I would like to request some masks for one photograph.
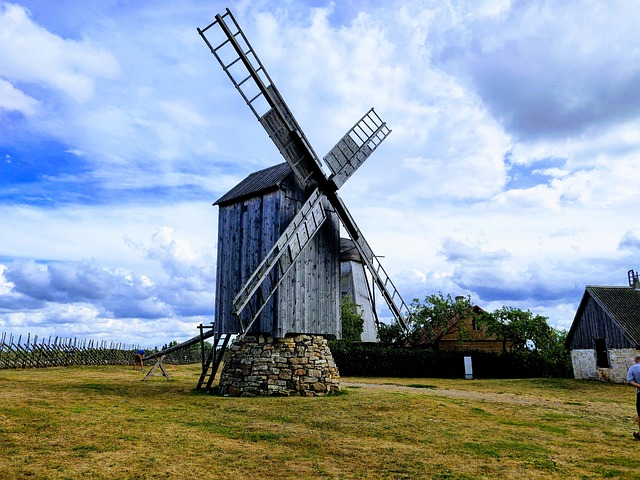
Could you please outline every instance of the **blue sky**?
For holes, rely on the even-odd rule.
[[[508,304],[547,316],[552,326],[569,328],[585,285],[625,285],[627,269],[640,269],[640,223],[638,219],[640,164],[640,9],[632,2],[426,1],[234,1],[231,8],[320,157],[372,106],[391,128],[391,135],[340,191],[354,217],[406,300],[439,292],[466,295],[488,311]],[[228,6],[220,1],[85,2],[63,1],[0,2],[0,318],[0,332],[109,339],[153,346],[194,336],[196,324],[213,320],[217,213],[211,203],[251,172],[281,162],[280,156],[196,33]]]

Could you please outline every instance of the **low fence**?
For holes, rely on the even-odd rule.
[[[123,343],[72,338],[51,337],[39,339],[37,335],[33,336],[27,335],[26,339],[21,335],[17,337],[3,332],[0,336],[0,369],[37,368],[68,366],[107,365],[129,365],[133,363],[134,354],[140,347]],[[180,350],[166,356],[164,362],[170,364],[185,364],[201,362],[201,353],[199,348]],[[154,362],[150,360],[147,364]]]

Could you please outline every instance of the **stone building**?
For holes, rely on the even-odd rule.
[[[627,370],[633,363],[633,357],[640,352],[640,290],[637,283],[630,283],[629,287],[587,286],[568,334],[567,345],[571,352],[574,375],[575,379],[594,379],[622,383],[626,381]]]

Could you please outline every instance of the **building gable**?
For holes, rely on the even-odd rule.
[[[567,338],[567,346],[571,349],[593,349],[597,339],[604,339],[606,344],[607,348],[634,348],[640,344],[640,292],[630,287],[609,287],[587,286]]]

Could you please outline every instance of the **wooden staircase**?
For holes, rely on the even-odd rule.
[[[216,334],[209,354],[202,364],[202,371],[195,390],[203,390],[209,393],[212,389],[212,384],[222,361],[225,352],[231,339],[231,334]]]

